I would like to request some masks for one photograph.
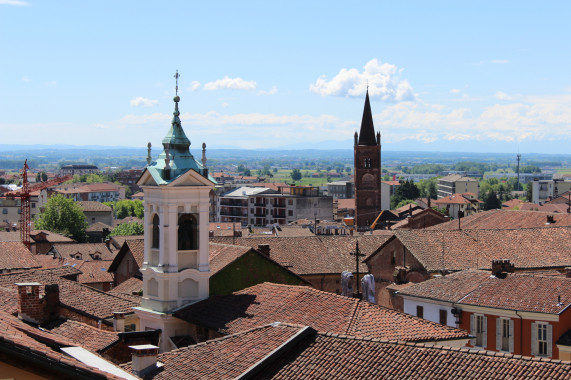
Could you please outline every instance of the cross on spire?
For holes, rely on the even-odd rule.
[[[176,96],[178,96],[178,79],[180,76],[178,72],[178,71],[177,69],[175,74],[174,77],[176,80]]]

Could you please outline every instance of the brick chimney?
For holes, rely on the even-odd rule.
[[[492,274],[497,277],[500,278],[505,278],[507,275],[507,273],[514,273],[515,267],[508,259],[500,259],[498,260],[492,260]]]
[[[125,332],[125,317],[126,313],[124,312],[113,312],[113,325],[114,331],[119,332]]]
[[[270,246],[267,244],[259,244],[258,247],[258,251],[263,254],[269,257],[270,255]]]
[[[19,318],[25,321],[40,324],[43,320],[43,308],[42,301],[40,298],[40,288],[41,284],[36,282],[31,282],[27,283],[16,283],[18,290],[18,318]]]
[[[148,373],[160,366],[157,362],[157,358],[159,351],[159,347],[149,344],[141,345],[129,346],[132,350],[132,362],[131,367],[136,376],[143,377]]]
[[[41,284],[36,282],[31,282],[27,283],[15,283],[18,287],[18,317],[23,320],[28,322],[40,324],[56,319],[59,315],[59,286],[56,284],[45,286],[45,295],[42,299],[40,296],[40,290]]]

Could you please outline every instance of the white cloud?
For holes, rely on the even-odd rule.
[[[223,103],[222,104],[223,109],[224,108],[228,108],[229,107],[229,103],[225,102]]]
[[[497,64],[508,64],[509,62],[508,60],[504,59],[495,59],[490,61],[492,62],[490,63]]]
[[[336,96],[362,97],[366,93],[368,83],[370,96],[384,101],[395,102],[414,100],[415,96],[412,88],[408,81],[399,79],[404,69],[399,69],[394,65],[387,63],[380,63],[377,59],[373,59],[364,66],[363,72],[355,68],[349,69],[343,68],[334,78],[329,81],[323,76],[317,79],[316,82],[310,85],[310,91],[323,95]]]
[[[23,82],[27,83],[31,82],[31,79],[27,76],[23,76],[22,79]]]
[[[4,5],[23,6],[30,6],[30,3],[26,2],[27,1],[13,0],[0,0],[0,5]]]
[[[512,98],[512,97],[505,93],[501,91],[497,91],[494,95],[495,98],[501,100],[511,100]]]
[[[133,98],[130,102],[131,106],[137,107],[141,106],[146,107],[151,107],[157,104],[159,100],[153,100],[138,96],[140,97],[138,97]]]
[[[190,86],[189,89],[190,91],[194,91],[198,90],[200,86],[200,82],[196,81],[192,81]]]
[[[273,87],[269,90],[268,91],[264,90],[260,90],[258,93],[258,95],[271,95],[276,94],[278,90],[276,86],[271,86]]]
[[[238,77],[234,78],[229,78],[227,75],[224,79],[220,79],[213,82],[209,82],[204,85],[204,90],[210,91],[223,89],[244,90],[250,91],[255,90],[257,85],[255,81],[246,81]]]
[[[451,88],[450,93],[454,94],[458,94],[462,91],[459,89],[452,89]]]
[[[52,86],[57,84],[58,83],[54,80],[50,81],[48,81],[44,82],[45,85]]]

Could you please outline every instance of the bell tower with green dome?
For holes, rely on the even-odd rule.
[[[161,329],[162,333],[160,348],[162,353],[176,348],[168,338],[174,336],[187,335],[187,324],[171,315],[174,310],[188,304],[207,298],[209,294],[209,279],[210,275],[208,243],[209,209],[209,194],[215,183],[205,166],[194,158],[189,149],[191,143],[181,125],[179,108],[178,83],[177,94],[174,98],[175,107],[170,129],[162,142],[163,150],[154,162],[150,157],[150,144],[149,151],[148,165],[137,183],[144,191],[144,261],[141,271],[143,275],[143,294],[141,306],[134,309],[140,320],[139,330]],[[178,80],[178,71],[175,76]]]

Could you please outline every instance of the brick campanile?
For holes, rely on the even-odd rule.
[[[367,90],[360,133],[355,132],[354,155],[355,206],[355,225],[358,230],[366,230],[374,221],[380,212],[381,208],[381,137],[380,132],[375,133],[368,92]]]

